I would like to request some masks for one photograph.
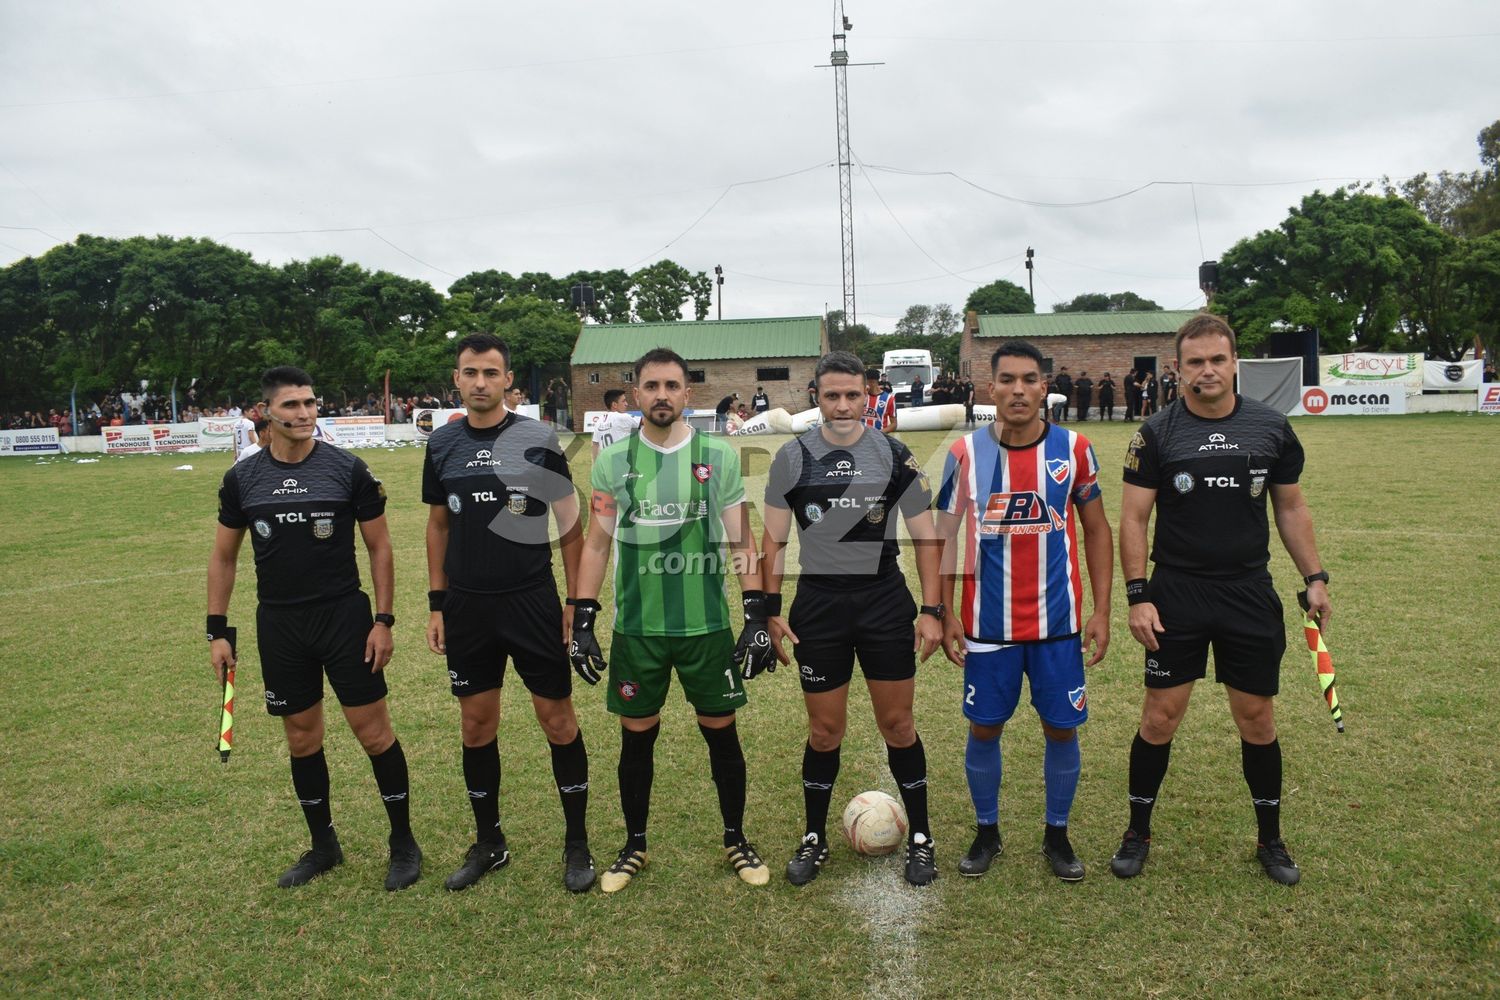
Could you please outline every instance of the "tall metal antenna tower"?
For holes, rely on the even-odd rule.
[[[878,65],[883,63],[850,63],[846,47],[846,37],[853,25],[844,12],[842,0],[834,0],[835,24],[830,62],[818,68],[834,68],[835,86],[841,225],[841,250],[844,323],[846,327],[856,322],[856,299],[852,191],[852,156],[850,146],[847,77],[847,68],[851,66]]]

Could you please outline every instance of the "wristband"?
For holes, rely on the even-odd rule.
[[[395,623],[395,616],[391,613],[378,613],[374,615],[374,624],[383,625],[389,628],[393,628]]]
[[[429,610],[433,612],[442,612],[447,593],[447,590],[429,590],[428,594],[429,606]]]
[[[1136,578],[1126,581],[1125,588],[1128,604],[1132,606],[1144,603],[1149,603],[1150,599],[1147,594],[1147,578]]]
[[[782,611],[782,595],[779,593],[766,593],[764,596],[767,617],[776,617],[781,615]]]
[[[206,621],[206,639],[211,642],[217,639],[227,639],[229,634],[229,627],[226,615],[208,615]]]
[[[577,608],[590,609],[596,611],[600,610],[602,606],[596,599],[588,598],[568,598],[565,602],[566,606],[571,606]]]

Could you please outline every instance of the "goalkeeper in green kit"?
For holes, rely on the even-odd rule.
[[[779,612],[759,589],[757,559],[736,452],[722,441],[699,433],[681,419],[689,397],[687,363],[673,351],[657,347],[635,362],[635,394],[643,417],[639,431],[601,451],[592,470],[591,522],[580,562],[570,655],[576,671],[590,685],[608,677],[607,705],[623,724],[618,777],[628,841],[599,881],[603,892],[624,889],[647,865],[647,820],[660,718],[674,667],[707,744],[724,826],[723,848],[736,875],[749,885],[766,885],[770,872],[743,831],[747,768],[735,725],[735,711],[747,702],[744,682],[774,663],[767,618]],[[612,547],[615,553],[614,629],[608,670],[595,633],[598,597]],[[743,589],[745,626],[737,643],[731,632],[724,576],[732,567]]]

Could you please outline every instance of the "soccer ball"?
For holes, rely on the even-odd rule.
[[[901,803],[888,794],[879,790],[863,792],[853,798],[845,808],[842,818],[843,831],[850,846],[858,853],[868,856],[878,856],[892,853],[905,841],[908,828],[908,818]]]

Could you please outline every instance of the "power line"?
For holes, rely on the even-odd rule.
[[[861,176],[870,187],[893,221],[912,244],[930,261],[942,270],[947,275],[972,284],[979,284],[949,269],[929,253],[910,233],[895,214],[871,180],[862,160],[855,154],[853,159],[861,165]]]

